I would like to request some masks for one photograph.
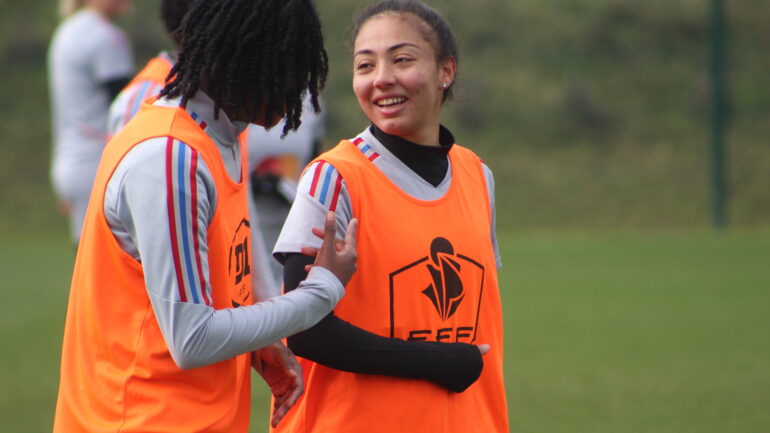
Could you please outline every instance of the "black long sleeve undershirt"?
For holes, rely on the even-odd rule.
[[[454,392],[462,392],[479,378],[484,363],[476,345],[461,343],[445,343],[421,341],[409,341],[384,337],[368,332],[341,319],[332,312],[311,328],[288,338],[289,348],[297,355],[329,367],[353,373],[386,375],[404,378],[428,380]],[[294,253],[287,256],[284,267],[284,287],[287,292],[295,289],[306,276],[305,265],[312,263],[313,259],[298,253]]]
[[[446,128],[440,125],[439,132],[439,146],[429,146],[415,143],[397,136],[388,134],[372,124],[369,129],[375,137],[396,157],[422,178],[435,187],[439,185],[445,178],[449,165],[447,156],[455,141],[453,134]]]

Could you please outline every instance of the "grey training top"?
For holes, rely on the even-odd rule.
[[[339,280],[325,268],[314,267],[299,289],[289,294],[268,299],[264,294],[256,293],[257,299],[266,299],[252,306],[216,310],[206,303],[212,289],[209,283],[207,229],[216,207],[217,193],[211,173],[202,159],[193,164],[189,146],[176,140],[160,137],[146,140],[132,148],[118,165],[109,182],[105,194],[104,209],[108,225],[124,251],[142,263],[146,288],[161,330],[174,360],[182,368],[192,368],[210,364],[263,347],[282,338],[307,329],[331,311],[343,295],[344,289]],[[212,100],[201,91],[187,103],[186,109],[216,144],[225,167],[233,181],[240,182],[241,151],[237,137],[247,124],[231,122],[221,110],[215,120]],[[177,212],[174,219],[169,218],[167,192],[169,188],[186,212]],[[202,271],[178,275],[174,263],[174,250],[186,265]],[[167,149],[173,159],[174,176],[167,176]],[[159,99],[156,105],[179,107],[179,101]],[[197,226],[190,221],[192,206],[197,210]],[[178,233],[179,242],[172,244],[170,235],[172,228]],[[195,180],[197,194],[191,194],[190,178]],[[187,302],[181,300],[180,289],[186,294]]]

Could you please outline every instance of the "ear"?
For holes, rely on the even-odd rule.
[[[455,57],[448,57],[439,63],[439,83],[445,83],[449,85],[454,81],[457,68],[457,62]]]

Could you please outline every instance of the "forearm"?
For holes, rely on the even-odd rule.
[[[462,343],[445,343],[418,341],[407,341],[379,336],[355,326],[329,313],[321,322],[307,330],[288,338],[289,347],[295,354],[335,369],[362,374],[378,374],[406,378],[428,380],[452,391],[460,392],[472,384],[479,377],[483,364],[480,353],[476,346]],[[285,270],[285,287],[289,292],[301,279],[305,264],[313,260],[298,254],[292,254],[287,260]]]
[[[278,296],[251,306],[219,310],[203,305],[185,302],[172,302],[150,294],[154,310],[162,315],[158,319],[173,358],[180,368],[186,369],[209,365],[245,353],[259,349],[287,336],[309,328],[332,310],[343,294],[343,287],[334,275],[322,268],[314,268],[299,288],[283,296]],[[186,326],[175,328],[174,323],[186,323]]]
[[[359,374],[377,374],[404,378],[428,380],[454,392],[462,392],[479,377],[483,364],[480,352],[474,345],[459,343],[445,343],[401,340],[388,338],[373,334],[344,321],[333,315],[329,315],[311,329],[289,337],[288,342],[290,348],[296,355],[307,358],[331,368]]]

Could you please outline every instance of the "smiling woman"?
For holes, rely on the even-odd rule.
[[[304,267],[314,259],[301,253],[311,253],[321,240],[307,234],[312,226],[321,226],[327,211],[335,212],[338,235],[347,234],[349,220],[359,220],[357,269],[336,309],[313,328],[288,338],[289,346],[301,359],[307,392],[276,430],[282,432],[421,432],[454,433],[477,431],[501,433],[509,431],[502,369],[503,355],[502,321],[496,271],[500,263],[495,234],[494,183],[491,171],[470,150],[455,144],[453,134],[440,123],[443,102],[449,98],[458,66],[456,45],[449,24],[432,9],[415,0],[385,0],[368,7],[354,24],[352,87],[362,110],[372,125],[352,139],[341,141],[334,149],[320,156],[306,168],[294,203],[273,254],[284,263],[284,288],[291,292],[305,277]]]
[[[422,29],[428,25],[416,16],[391,12],[377,15],[368,20],[365,26],[358,29],[354,47],[353,76],[353,88],[360,106],[368,118],[384,132],[424,145],[439,146],[438,127],[444,95],[453,82],[457,68],[456,54],[439,56],[437,37]]]

